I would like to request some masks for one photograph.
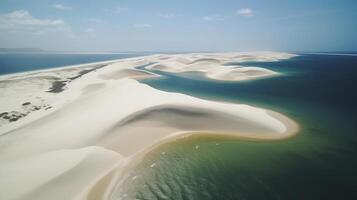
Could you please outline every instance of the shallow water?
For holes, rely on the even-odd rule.
[[[285,75],[259,80],[234,83],[211,81],[199,78],[179,76],[168,73],[161,73],[165,78],[143,80],[145,83],[162,90],[184,93],[201,98],[249,104],[275,110],[284,113],[299,123],[302,129],[298,135],[286,140],[271,142],[258,142],[234,140],[208,136],[193,136],[177,140],[160,146],[146,156],[126,182],[125,196],[130,199],[357,199],[357,195],[355,191],[357,187],[357,113],[357,96],[356,92],[357,56],[302,55],[291,59],[277,62],[244,63],[248,66],[260,66],[284,73]]]

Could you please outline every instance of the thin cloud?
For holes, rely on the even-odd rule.
[[[240,9],[236,11],[236,14],[239,15],[249,17],[253,16],[253,10],[249,8],[243,8],[245,9]]]
[[[158,13],[157,16],[161,18],[168,19],[173,18],[177,15],[170,13]]]
[[[114,9],[114,12],[118,14],[119,14],[129,11],[129,8],[125,7],[118,7]]]
[[[94,33],[95,31],[95,29],[91,28],[87,28],[85,31],[85,32],[90,33]]]
[[[71,29],[65,24],[63,20],[59,19],[55,20],[47,19],[41,19],[33,17],[28,11],[24,10],[19,10],[0,15],[0,30],[10,32],[18,32],[38,34],[44,34],[50,31],[60,31],[70,33]]]
[[[59,10],[63,10],[67,11],[72,10],[72,7],[71,6],[67,6],[60,4],[55,4],[53,5],[52,6],[52,7]]]
[[[202,17],[203,20],[208,21],[222,21],[227,19],[227,16],[224,16],[216,14],[217,15],[210,15]]]
[[[121,14],[122,14],[129,11],[129,8],[125,7],[115,7],[113,8],[104,8],[103,11],[108,13]]]
[[[150,24],[134,24],[134,27],[141,28],[150,28],[153,26]]]
[[[90,27],[85,29],[85,33],[90,37],[96,37],[96,29]]]
[[[97,18],[90,18],[89,17],[88,22],[98,24],[105,22],[101,19]]]

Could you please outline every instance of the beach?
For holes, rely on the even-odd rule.
[[[110,199],[114,189],[119,187],[133,166],[139,162],[148,151],[165,142],[197,133],[227,136],[241,139],[259,141],[271,141],[285,139],[293,136],[299,131],[299,126],[292,119],[278,112],[248,105],[206,100],[184,94],[161,91],[139,81],[143,79],[162,77],[156,71],[184,75],[191,72],[199,72],[212,81],[245,81],[284,75],[262,67],[246,67],[239,65],[240,62],[255,61],[272,62],[291,58],[295,55],[285,53],[265,52],[256,53],[205,53],[168,55],[160,54],[99,63],[1,76],[0,81],[1,90],[0,103],[0,159],[3,164],[0,167],[0,193],[4,199]]]

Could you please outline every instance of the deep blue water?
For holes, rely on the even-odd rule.
[[[277,62],[257,62],[243,63],[247,66],[260,66],[284,73],[284,75],[252,81],[233,83],[211,81],[201,77],[195,79],[200,75],[180,76],[168,73],[161,73],[165,78],[149,79],[143,81],[153,87],[168,91],[184,93],[202,98],[249,104],[279,111],[289,116],[301,125],[301,132],[296,136],[286,140],[271,142],[257,142],[234,140],[204,136],[194,136],[163,145],[147,156],[145,161],[136,169],[141,178],[137,178],[132,191],[128,191],[130,197],[141,199],[282,199],[357,199],[357,78],[357,56],[307,55],[302,55],[294,58]],[[150,166],[153,162],[157,163],[153,170]],[[195,151],[195,144],[200,146],[199,151]],[[165,156],[159,153],[163,151],[167,152]],[[218,142],[219,146],[214,145]]]
[[[0,74],[6,74],[20,72],[35,70],[43,69],[73,65],[95,62],[117,59],[127,58],[140,56],[145,54],[73,54],[35,53],[0,53]]]

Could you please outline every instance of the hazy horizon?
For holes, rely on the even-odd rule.
[[[36,53],[43,53],[43,54],[47,53],[51,54],[62,53],[72,53],[77,54],[75,53],[94,54],[133,54],[142,53],[146,54],[155,53],[165,53],[169,54],[182,53],[218,53],[241,52],[253,52],[251,53],[258,52],[282,52],[291,53],[314,54],[325,54],[323,53],[330,54],[346,54],[353,53],[350,55],[357,53],[357,50],[347,51],[342,51],[344,50],[338,51],[298,51],[276,50],[255,50],[249,51],[239,50],[223,51],[225,50],[217,51],[187,51],[189,50],[181,51],[168,50],[164,51],[137,51],[133,50],[129,51],[104,50],[94,51],[96,50],[56,50],[37,48],[26,47],[20,48],[6,48],[0,47],[0,53],[31,53],[29,54]]]
[[[161,1],[140,2],[136,1],[80,1],[60,0],[56,1],[48,0],[27,1],[19,0],[2,0],[0,4],[0,48],[38,48],[55,51],[118,52],[184,52],[245,51],[279,51],[302,52],[340,52],[357,51],[357,23],[356,18],[357,2],[352,0],[334,1],[279,1],[275,0],[267,2],[256,1],[235,1],[231,0],[221,1]]]

